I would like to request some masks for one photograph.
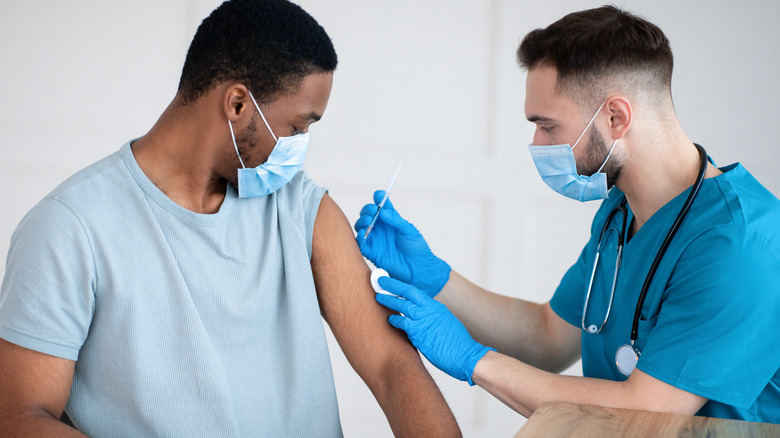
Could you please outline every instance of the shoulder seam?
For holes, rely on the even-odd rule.
[[[84,222],[79,214],[68,204],[59,198],[59,196],[58,196],[44,198],[41,202],[48,201],[55,202],[71,213],[78,222],[85,237],[88,243],[92,260],[93,275],[95,279],[95,290],[93,293],[100,288],[98,284],[100,280],[97,274],[97,264],[95,256],[95,246],[93,240],[90,235]]]

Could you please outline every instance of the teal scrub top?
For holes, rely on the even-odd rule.
[[[721,169],[722,175],[704,180],[694,203],[663,258],[648,291],[641,313],[636,346],[641,353],[637,366],[643,372],[668,384],[709,399],[697,415],[765,422],[780,423],[780,352],[773,340],[780,332],[780,201],[737,163]],[[689,194],[690,188],[662,207],[625,243],[611,314],[600,334],[581,333],[583,376],[619,381],[627,379],[616,369],[615,354],[619,346],[630,343],[631,328],[640,289],[663,240]],[[624,194],[614,187],[595,215],[589,240],[576,263],[565,274],[551,301],[552,309],[569,323],[581,328],[585,297],[601,232],[608,214],[624,200]],[[588,305],[586,325],[600,326],[605,317],[615,268],[617,233],[607,232]],[[620,229],[623,213],[617,213],[611,221],[611,228]],[[628,225],[633,219],[629,208]]]

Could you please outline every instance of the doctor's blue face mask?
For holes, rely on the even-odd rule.
[[[589,176],[585,176],[577,174],[576,162],[573,150],[591,126],[606,102],[604,102],[591,119],[574,145],[564,144],[539,146],[531,144],[529,150],[533,160],[542,179],[548,186],[558,193],[581,202],[600,199],[606,199],[608,195],[608,188],[606,174],[600,172],[606,164],[617,142],[615,140],[605,160],[596,172]]]
[[[265,163],[253,168],[246,168],[240,155],[232,126],[232,122],[228,120],[233,143],[242,168],[238,169],[238,192],[240,198],[259,197],[269,195],[285,185],[296,175],[303,165],[309,141],[309,133],[307,132],[288,137],[276,137],[253,96],[249,91],[250,98],[266,126],[276,142],[275,146]]]

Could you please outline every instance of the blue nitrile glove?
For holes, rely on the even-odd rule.
[[[354,226],[357,233],[357,242],[363,255],[377,266],[386,270],[393,277],[413,285],[422,290],[432,297],[439,293],[449,279],[451,269],[448,264],[434,255],[423,237],[414,225],[402,218],[394,208],[389,199],[385,202],[373,227],[365,240],[366,230],[377,213],[378,205],[386,193],[382,190],[374,192],[374,203],[365,205],[361,210],[360,215]]]
[[[464,325],[442,304],[428,296],[424,292],[413,286],[389,277],[381,277],[378,282],[382,288],[398,296],[376,294],[375,299],[382,305],[403,315],[390,315],[388,321],[394,327],[404,330],[412,343],[433,365],[453,377],[474,385],[471,378],[477,362],[489,351],[495,349],[484,346],[473,340]]]

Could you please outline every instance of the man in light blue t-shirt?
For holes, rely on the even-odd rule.
[[[201,24],[188,51],[177,95],[150,131],[60,184],[25,216],[13,234],[0,294],[0,426],[3,436],[108,436],[159,437],[192,436],[342,436],[322,317],[326,320],[350,363],[371,389],[397,436],[460,436],[451,411],[415,351],[402,334],[385,323],[389,312],[374,301],[367,268],[343,213],[325,191],[300,171],[308,143],[308,127],[322,117],[329,99],[337,57],[325,30],[301,8],[284,0],[233,0],[223,3]]]

